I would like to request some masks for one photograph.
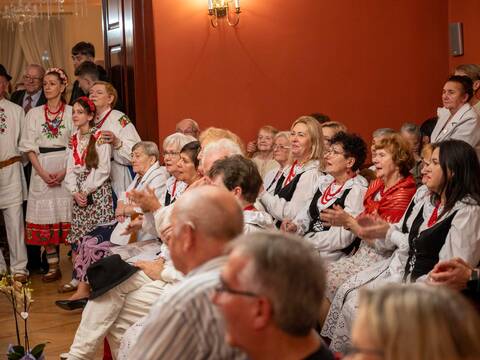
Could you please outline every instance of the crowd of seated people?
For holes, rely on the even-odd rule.
[[[61,277],[58,245],[66,243],[71,250],[73,272],[58,290],[71,295],[55,302],[60,311],[83,308],[82,317],[66,359],[93,359],[102,342],[113,359],[334,359],[334,355],[347,358],[424,359],[478,359],[480,322],[474,307],[479,301],[480,225],[480,132],[477,91],[480,87],[480,66],[460,65],[444,85],[438,116],[418,125],[409,121],[397,129],[385,127],[374,130],[370,144],[341,123],[318,113],[295,119],[288,130],[261,125],[256,140],[245,145],[239,136],[227,129],[211,127],[202,131],[194,119],[182,119],[160,145],[141,139],[128,116],[116,109],[117,92],[111,84],[100,79],[102,73],[89,56],[76,67],[78,96],[67,105],[64,94],[69,81],[63,69],[28,66],[25,71],[26,94],[17,94],[18,105],[6,99],[6,88],[11,76],[0,66],[0,109],[5,125],[0,146],[0,179],[10,179],[0,189],[10,251],[10,271],[19,282],[28,280],[27,260],[31,272],[44,268],[43,282],[56,281]],[[0,272],[8,269],[0,255]],[[41,77],[43,86],[31,87]],[[22,204],[27,199],[24,218]]]

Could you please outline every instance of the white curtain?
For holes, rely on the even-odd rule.
[[[12,84],[15,84],[21,78],[25,65],[34,63],[43,65],[46,68],[54,66],[64,68],[65,50],[63,28],[63,18],[53,17],[48,18],[37,19],[31,23],[22,26],[7,24],[5,20],[0,20],[0,61],[12,75]]]

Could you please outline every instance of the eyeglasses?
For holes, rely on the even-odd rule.
[[[170,152],[164,151],[163,154],[164,157],[170,156],[171,157],[178,157],[180,153],[181,152]]]
[[[325,155],[329,154],[338,155],[345,155],[345,153],[337,150],[331,147],[327,149],[324,152]]]
[[[244,296],[251,297],[258,297],[259,295],[249,291],[236,290],[229,287],[222,277],[220,277],[219,280],[219,284],[215,286],[214,291],[217,293],[223,293],[221,292],[228,293],[234,295]]]
[[[39,81],[43,79],[40,77],[33,77],[28,75],[24,75],[23,78],[26,81]]]
[[[287,150],[291,148],[289,146],[281,145],[273,145],[273,150],[279,149],[280,150]]]
[[[384,352],[380,350],[376,349],[369,349],[361,348],[353,346],[348,346],[344,352],[343,353],[344,357],[348,357],[353,356],[358,354],[362,354],[380,357],[384,358]]]

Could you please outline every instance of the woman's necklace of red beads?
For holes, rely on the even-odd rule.
[[[327,204],[330,200],[332,200],[335,196],[341,192],[346,182],[339,187],[336,191],[332,191],[333,183],[334,185],[335,181],[334,179],[329,185],[322,195],[321,199],[320,200],[323,205]]]
[[[48,104],[44,104],[44,114],[46,123],[48,128],[50,132],[55,132],[58,128],[62,122],[64,114],[65,105],[66,104],[62,102],[58,110],[54,112],[49,109]],[[54,115],[52,119],[50,115]]]

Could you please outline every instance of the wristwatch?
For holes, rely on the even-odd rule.
[[[467,282],[467,289],[476,293],[480,293],[479,269],[473,269],[471,273],[471,275],[468,281]]]

